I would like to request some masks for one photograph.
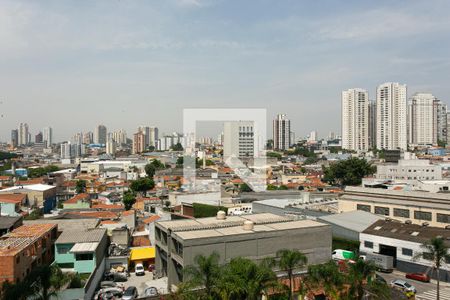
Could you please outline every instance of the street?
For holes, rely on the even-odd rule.
[[[386,280],[388,284],[395,279],[401,279],[405,280],[415,287],[417,291],[416,298],[418,300],[436,300],[436,281],[432,280],[428,283],[407,279],[405,277],[405,273],[397,271],[392,272],[394,273],[384,273],[380,272],[376,273],[382,276]],[[442,300],[450,300],[450,283],[442,282],[441,281],[440,298]]]

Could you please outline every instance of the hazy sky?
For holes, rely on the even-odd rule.
[[[285,1],[279,0],[265,1],[185,0],[135,1],[114,0],[96,1],[0,1],[0,115],[0,141],[9,140],[10,130],[22,122],[28,122],[33,135],[46,125],[53,126],[56,140],[68,139],[74,132],[92,130],[96,124],[103,123],[110,129],[125,128],[130,136],[140,124],[156,125],[166,132],[182,129],[182,108],[238,107],[268,108],[270,121],[276,113],[287,113],[297,137],[305,134],[316,129],[321,137],[330,131],[340,132],[340,94],[343,89],[357,87],[368,88],[370,98],[374,99],[376,86],[389,80],[408,84],[408,93],[430,91],[450,105],[450,1],[348,1]]]

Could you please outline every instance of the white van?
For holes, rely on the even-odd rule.
[[[346,250],[340,249],[334,249],[332,253],[332,259],[335,260],[353,260],[355,259],[355,255],[354,252]]]

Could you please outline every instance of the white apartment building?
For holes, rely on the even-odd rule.
[[[255,146],[254,125],[252,121],[237,121],[233,122],[224,122],[224,133],[223,154],[225,159],[231,156],[235,156],[240,158],[249,157],[254,157],[255,151]]]
[[[409,143],[413,145],[435,145],[437,142],[437,109],[438,101],[436,97],[429,93],[416,93],[410,100],[408,106],[408,125]]]
[[[407,181],[412,180],[442,180],[442,169],[440,165],[436,165],[432,164],[427,160],[415,159],[407,159],[405,160],[399,160],[398,164],[387,164],[377,165],[377,171],[374,177],[378,179],[389,180],[403,180]]]
[[[21,146],[26,145],[30,143],[30,139],[29,128],[27,123],[21,123],[19,124],[18,133],[18,145]]]
[[[394,149],[407,150],[407,89],[406,85],[391,82],[379,85],[377,89],[377,133],[376,131],[377,148],[379,149],[396,150]]]
[[[112,134],[112,138],[115,142],[118,145],[122,145],[127,143],[127,134],[125,130],[123,129],[119,129],[121,130],[114,131]]]
[[[50,147],[53,143],[53,131],[52,127],[47,127],[43,128],[43,140],[45,147]]]
[[[156,146],[157,141],[159,138],[159,131],[157,127],[150,127],[149,130],[149,146],[157,147]]]
[[[106,154],[113,155],[115,155],[116,151],[116,144],[115,140],[111,137],[110,139],[109,137],[106,143]]]
[[[288,119],[287,118],[285,114],[278,114],[276,119],[274,120],[273,121],[273,141],[274,149],[279,150],[285,150],[289,149],[290,146],[292,141],[291,141],[290,137],[291,132],[290,131],[290,120]]]
[[[368,93],[365,89],[354,88],[342,92],[342,145],[343,149],[358,151],[367,151],[369,148],[369,102]]]

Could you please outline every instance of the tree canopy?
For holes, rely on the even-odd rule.
[[[125,207],[125,210],[130,210],[135,203],[136,201],[136,196],[133,192],[129,191],[128,191],[123,194],[123,199],[122,201]]]
[[[54,172],[59,170],[58,166],[50,165],[45,167],[32,168],[28,168],[28,177],[31,178],[36,178],[41,177],[48,174],[49,173]]]
[[[153,178],[153,177],[157,170],[161,170],[166,168],[166,165],[164,164],[160,161],[156,159],[153,160],[153,161],[145,166],[145,171],[147,175],[149,178]]]
[[[374,174],[377,168],[370,163],[363,159],[353,157],[346,160],[342,160],[338,162],[330,164],[330,167],[323,167],[324,176],[323,180],[331,184],[336,185],[359,185],[362,183],[362,179],[366,176]]]
[[[138,192],[145,196],[147,191],[153,189],[155,185],[155,184],[153,180],[149,178],[141,178],[131,182],[130,187],[130,188],[132,191],[137,193]]]

